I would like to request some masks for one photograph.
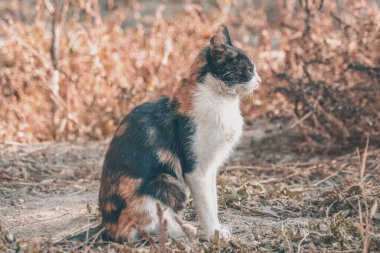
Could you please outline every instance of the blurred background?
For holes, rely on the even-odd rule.
[[[52,140],[99,139],[111,136],[124,115],[136,105],[155,98],[162,94],[170,94],[180,86],[194,58],[222,23],[228,26],[236,46],[244,49],[253,57],[262,80],[261,88],[248,99],[244,100],[242,106],[248,126],[255,127],[254,120],[264,119],[268,122],[278,121],[299,133],[297,149],[328,152],[345,151],[364,144],[369,137],[371,145],[380,146],[380,22],[379,1],[349,0],[275,0],[271,1],[257,0],[169,1],[97,0],[58,0],[12,1],[0,0],[0,142],[31,142]]]

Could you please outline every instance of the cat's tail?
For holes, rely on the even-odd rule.
[[[140,187],[140,193],[151,197],[159,201],[163,204],[171,208],[175,212],[182,210],[185,206],[187,198],[187,194],[186,191],[187,187],[181,179],[180,180],[173,176],[167,173],[161,173],[153,178],[145,179]]]

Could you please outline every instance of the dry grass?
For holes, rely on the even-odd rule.
[[[195,238],[189,237],[187,241],[143,235],[145,241],[129,243],[124,245],[107,242],[102,240],[100,228],[92,228],[98,224],[98,217],[96,207],[82,211],[89,216],[88,224],[79,229],[73,228],[69,236],[51,239],[16,238],[15,242],[10,243],[6,236],[12,236],[12,230],[3,230],[2,248],[14,249],[18,247],[25,249],[36,247],[40,250],[52,249],[65,251],[84,252],[88,250],[101,252],[107,249],[117,252],[160,252],[164,249],[170,252],[211,252],[251,252],[256,251],[301,252],[321,252],[322,250],[332,252],[373,252],[380,247],[380,216],[378,205],[380,198],[380,150],[370,148],[335,158],[329,157],[300,158],[298,154],[283,154],[281,159],[276,162],[265,163],[263,159],[255,161],[250,158],[236,160],[225,167],[218,178],[219,205],[222,221],[229,224],[232,229],[234,237],[231,241],[215,243],[205,240],[201,231]],[[94,142],[77,145],[63,143],[58,146],[54,143],[37,145],[33,147],[26,145],[9,145],[1,148],[7,151],[0,157],[3,162],[5,156],[11,161],[18,159],[18,163],[1,165],[7,169],[0,177],[6,180],[1,191],[21,190],[27,188],[36,193],[53,194],[81,194],[82,189],[77,188],[80,181],[83,188],[92,189],[96,187],[99,170],[96,165],[107,144]],[[43,183],[46,173],[26,166],[31,159],[37,164],[42,163],[44,157],[49,157],[49,152],[54,152],[56,157],[43,163],[47,171],[59,170],[61,160],[67,161],[76,177],[64,177],[56,172],[48,176],[52,181],[49,187]],[[187,221],[196,225],[197,221],[194,208],[190,201],[182,217]],[[249,151],[252,147],[245,147],[238,152]],[[80,159],[87,155],[91,155],[91,159]],[[89,164],[88,170],[83,170],[84,164]],[[22,170],[24,174],[13,173]],[[13,175],[12,179],[3,176]]]
[[[356,153],[325,161],[292,163],[286,164],[282,163],[278,164],[240,166],[242,170],[235,167],[226,175],[227,186],[223,186],[220,197],[223,200],[220,207],[238,209],[248,214],[262,215],[274,220],[270,222],[264,222],[256,226],[252,230],[255,240],[259,241],[261,247],[269,249],[283,249],[288,252],[296,252],[302,241],[303,249],[322,249],[356,251],[370,248],[367,242],[372,240],[372,251],[380,246],[379,236],[380,230],[378,216],[375,220],[367,211],[372,208],[377,209],[380,193],[380,180],[379,176],[380,170],[379,150],[369,152],[365,151],[359,158]],[[259,180],[246,181],[253,176],[259,177]],[[362,168],[366,168],[366,172],[362,174]]]

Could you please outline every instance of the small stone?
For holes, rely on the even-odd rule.
[[[11,243],[15,241],[14,237],[12,233],[6,232],[5,234],[5,238],[8,243]]]
[[[327,232],[328,231],[328,227],[324,224],[323,223],[319,224],[319,230],[322,232]]]
[[[252,245],[257,247],[258,246],[260,245],[260,242],[255,240],[253,242],[252,240]]]

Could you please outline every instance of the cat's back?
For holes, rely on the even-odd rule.
[[[134,108],[121,122],[116,131],[107,151],[103,167],[103,173],[119,174],[128,171],[129,175],[136,178],[143,178],[148,176],[156,170],[162,171],[158,153],[165,151],[175,154],[182,159],[184,155],[183,147],[187,144],[183,143],[192,132],[191,122],[177,112],[178,106],[177,102],[167,97],[163,96],[157,101],[144,103]]]

